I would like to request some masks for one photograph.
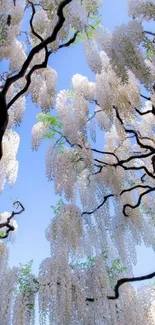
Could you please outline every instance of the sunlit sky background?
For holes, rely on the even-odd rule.
[[[22,202],[25,208],[25,212],[16,218],[19,227],[15,242],[9,245],[10,249],[10,254],[9,263],[11,267],[20,263],[26,263],[33,259],[33,272],[38,273],[39,263],[46,257],[50,255],[49,243],[46,241],[44,232],[48,225],[52,216],[52,212],[51,205],[55,205],[60,198],[54,194],[53,183],[48,181],[45,175],[45,156],[47,148],[50,143],[48,141],[43,143],[38,152],[32,152],[31,147],[31,131],[32,127],[36,121],[36,114],[40,111],[31,102],[28,97],[26,110],[22,124],[17,130],[21,136],[21,141],[18,155],[19,165],[19,174],[16,184],[11,188],[7,185],[0,198],[0,207],[1,211],[12,211],[12,202],[18,199]],[[77,73],[87,76],[90,80],[94,80],[94,76],[91,72],[86,62],[83,50],[82,45],[74,45],[69,48],[62,49],[57,53],[52,55],[50,59],[50,66],[58,71],[58,91],[67,88],[71,83],[72,76]],[[101,12],[103,25],[108,28],[112,29],[119,24],[126,23],[128,19],[127,10],[127,0],[105,0]],[[135,275],[140,275],[150,273],[155,269],[154,264],[154,254],[152,250],[141,247],[137,247],[138,257],[138,262],[135,268]]]

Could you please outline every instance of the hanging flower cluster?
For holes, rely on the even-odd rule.
[[[98,25],[94,38],[89,36],[89,28],[93,28],[94,19],[98,13],[99,1],[95,0],[56,2],[46,0],[21,2],[23,1],[0,1],[1,16],[0,41],[0,59],[7,58],[9,62],[10,76],[3,75],[1,82],[2,92],[7,88],[6,95],[9,111],[9,121],[3,139],[3,156],[0,162],[0,190],[3,190],[6,180],[12,185],[16,180],[18,168],[16,157],[20,138],[12,128],[21,122],[25,107],[25,94],[29,94],[35,104],[41,108],[42,112],[32,130],[32,149],[37,150],[43,139],[47,138],[51,141],[46,157],[46,172],[48,179],[54,182],[55,193],[61,195],[64,199],[54,211],[54,215],[46,232],[46,239],[50,242],[51,256],[42,261],[37,278],[27,270],[25,279],[21,279],[19,269],[10,270],[7,265],[8,250],[0,241],[0,286],[1,290],[0,317],[3,321],[3,325],[33,325],[35,321],[35,298],[38,293],[39,301],[40,324],[44,325],[48,322],[52,325],[100,325],[127,324],[132,325],[155,324],[150,309],[151,300],[145,287],[135,289],[130,283],[138,280],[133,275],[133,266],[137,261],[137,245],[144,244],[155,249],[154,189],[155,169],[154,129],[155,101],[153,79],[155,66],[153,41],[147,35],[142,26],[142,21],[154,18],[155,4],[153,0],[128,1],[129,15],[135,18],[111,32]],[[76,39],[78,34],[84,41],[84,49],[87,61],[94,74],[94,80],[90,81],[87,77],[77,74],[73,76],[70,89],[63,89],[56,96],[57,72],[47,64],[49,55],[70,44]],[[20,25],[27,7],[33,11],[30,21],[30,30],[25,33],[25,43],[21,42]],[[141,85],[145,86],[150,93],[149,97],[141,94]],[[2,213],[0,217],[1,221],[6,222],[9,213]],[[52,117],[48,111],[55,106],[56,114]],[[16,296],[14,289],[20,286]],[[4,12],[11,12],[8,18]],[[17,227],[15,221],[11,226]],[[10,79],[15,81],[9,85]]]
[[[7,130],[3,139],[3,156],[0,162],[0,191],[2,191],[6,182],[7,179],[10,185],[13,185],[15,182],[17,177],[18,171],[18,162],[16,158],[16,156],[18,149],[20,140],[19,136],[15,131],[11,130]]]

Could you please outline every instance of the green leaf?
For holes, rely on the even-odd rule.
[[[52,130],[50,131],[45,134],[44,134],[43,138],[46,139],[53,139],[55,137],[56,133],[56,131]]]
[[[120,260],[118,259],[116,259],[112,264],[111,268],[108,269],[109,278],[110,282],[110,285],[113,287],[116,281],[116,280],[120,274],[126,271],[126,267],[123,267],[121,264]]]
[[[4,230],[1,230],[0,233],[0,239],[4,237],[6,233]]]
[[[49,125],[50,126],[56,126],[60,125],[58,126],[62,127],[62,123],[60,122],[60,118],[57,116],[52,116],[49,114],[43,113],[39,113],[37,116],[37,120],[40,122],[42,122]]]
[[[34,304],[28,304],[26,305],[30,311],[31,310],[34,308]]]
[[[21,292],[25,295],[29,295],[34,294],[34,293],[31,288],[31,285],[32,279],[35,283],[35,291],[37,292],[39,289],[38,282],[34,277],[32,273],[32,266],[33,260],[32,260],[26,264],[22,265],[20,262],[19,271],[19,276],[17,285],[14,291],[15,296]]]
[[[107,251],[106,250],[102,252],[101,255],[104,260],[106,260],[108,258]]]
[[[143,43],[143,45],[146,50],[146,58],[149,60],[151,60],[154,55],[155,57],[155,48],[154,44],[149,38],[145,37]]]
[[[47,128],[47,130],[43,137],[43,139],[55,139],[56,135],[58,134],[62,136],[63,136],[63,133],[61,132],[62,128],[62,122],[61,122],[59,117],[57,116],[52,116],[49,114],[43,113],[39,113],[37,116],[38,123],[39,122],[41,122],[45,124]],[[60,144],[59,145],[60,147]]]
[[[55,206],[51,206],[52,209],[54,214],[54,217],[57,217],[55,218],[59,217],[61,209],[61,207],[62,207],[64,203],[62,199],[60,199],[57,203],[57,205]]]

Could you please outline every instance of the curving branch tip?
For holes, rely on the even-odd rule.
[[[4,235],[0,235],[0,239],[4,239],[8,237],[10,232],[10,231],[14,231],[15,229],[15,227],[9,222],[15,217],[13,216],[18,215],[25,211],[25,209],[22,203],[18,200],[14,202],[13,201],[13,206],[19,211],[12,211],[12,212],[8,218],[7,218],[6,222],[0,223],[0,229],[2,229],[6,227],[7,229],[5,234]]]
[[[14,202],[13,201],[13,205],[17,210],[20,206],[21,210],[17,212],[14,212],[14,214],[19,214],[23,212],[24,210],[25,212],[25,209],[22,203],[18,200]]]
[[[108,296],[106,297],[110,300],[114,300],[119,298],[119,287],[124,284],[126,283],[135,282],[147,280],[152,278],[155,277],[155,272],[153,272],[151,273],[143,276],[128,278],[123,278],[118,280],[116,286],[115,284],[114,291],[115,295],[113,296]]]

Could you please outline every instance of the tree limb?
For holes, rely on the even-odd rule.
[[[104,195],[104,200],[102,202],[99,206],[96,206],[98,207],[93,210],[91,211],[85,211],[81,213],[81,216],[86,215],[91,215],[92,214],[102,207],[109,197],[114,197],[114,194],[109,194],[105,196]]]
[[[151,192],[155,191],[155,187],[151,188],[153,187],[147,186],[142,186],[140,187],[149,188],[148,190],[140,194],[137,202],[135,205],[125,204],[123,207],[123,213],[125,217],[126,217],[130,216],[126,213],[126,208],[128,207],[132,209],[133,209],[137,208],[140,204],[143,196]]]
[[[142,276],[129,278],[123,278],[118,280],[116,286],[115,284],[114,291],[115,295],[113,296],[108,296],[106,297],[110,300],[114,300],[119,298],[119,287],[125,283],[132,282],[142,281],[150,279],[154,277],[155,277],[155,272]]]
[[[58,34],[58,33],[62,27],[65,20],[65,18],[63,14],[63,10],[65,6],[69,4],[72,0],[65,0],[60,3],[60,4],[57,11],[58,21],[53,30],[52,34],[47,38],[33,48],[31,50],[20,71],[16,75],[11,77],[7,79],[2,91],[3,95],[5,96],[8,90],[12,84],[13,83],[18,80],[22,78],[25,74],[34,56],[49,44],[55,41]]]
[[[11,225],[10,222],[14,217],[16,215],[18,215],[22,213],[25,209],[21,202],[20,201],[16,201],[12,204],[18,209],[18,207],[22,208],[18,211],[12,211],[11,215],[8,217],[6,222],[0,223],[0,229],[5,227],[9,229],[6,230],[6,234],[3,236],[0,235],[0,239],[4,239],[8,237],[10,231],[14,231],[15,227],[14,229],[14,226]]]

